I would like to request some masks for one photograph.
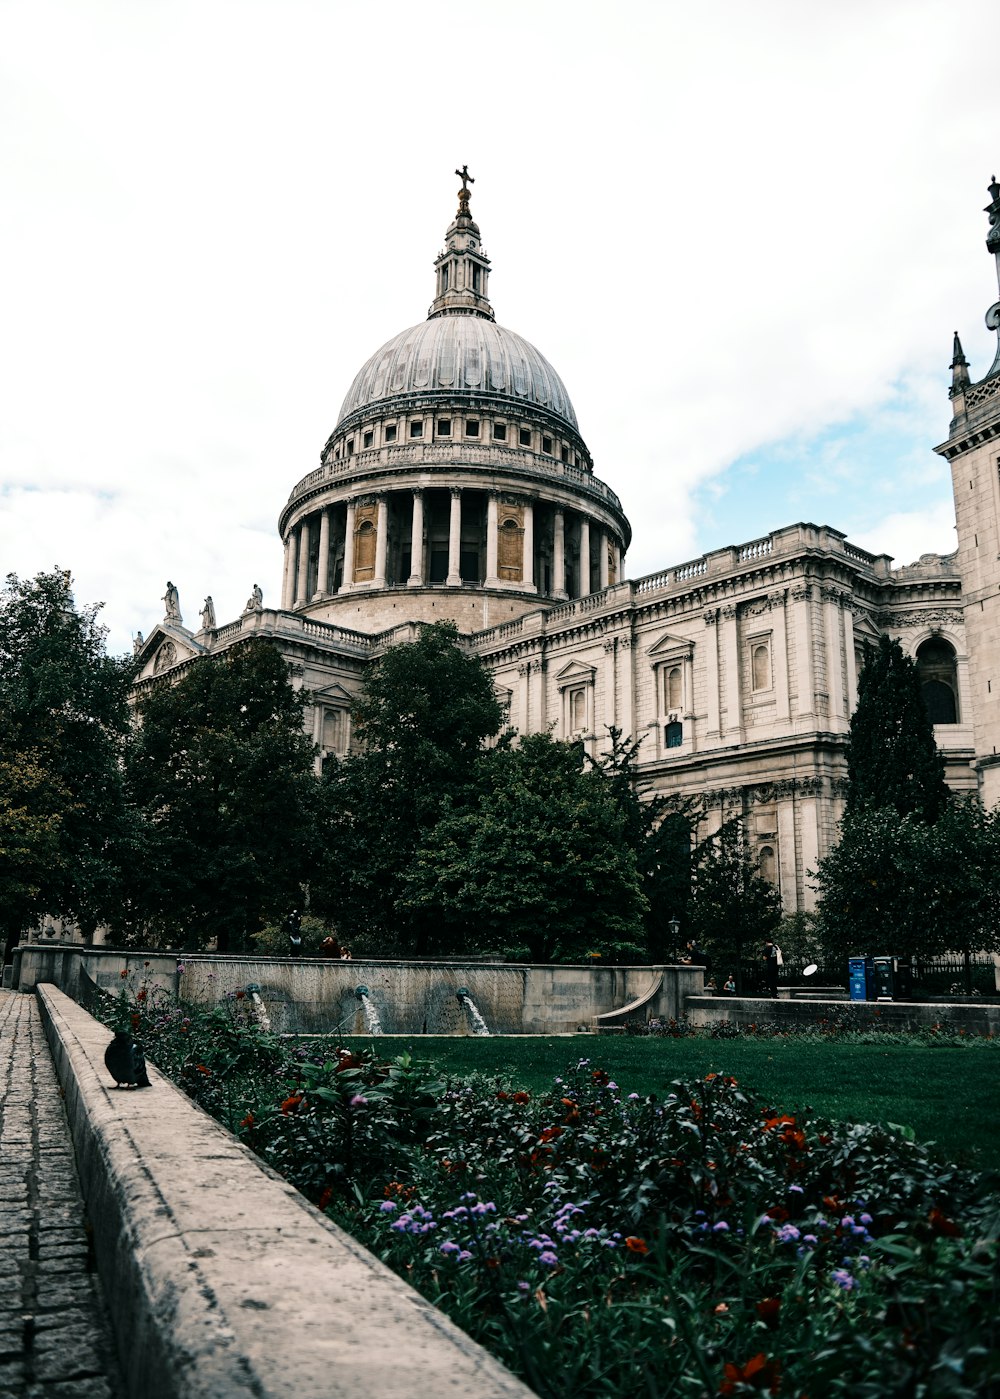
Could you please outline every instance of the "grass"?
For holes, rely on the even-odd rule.
[[[608,1071],[624,1092],[665,1094],[676,1077],[701,1077],[712,1071],[729,1074],[776,1109],[788,1111],[807,1104],[822,1116],[844,1121],[892,1123],[910,1127],[919,1141],[936,1144],[947,1158],[983,1169],[1000,1170],[1000,1042],[978,1041],[959,1046],[853,1043],[848,1040],[812,1041],[792,1037],[730,1040],[573,1036],[549,1037],[418,1037],[393,1039],[390,1054],[408,1051],[417,1059],[431,1059],[445,1072],[460,1074],[477,1071],[510,1079],[514,1086],[539,1091],[578,1058],[587,1057]],[[376,1046],[384,1056],[389,1044],[381,1040]]]

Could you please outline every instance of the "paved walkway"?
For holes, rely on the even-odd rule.
[[[0,989],[0,1399],[120,1399],[123,1392],[93,1262],[70,1136],[57,1080],[34,996]]]

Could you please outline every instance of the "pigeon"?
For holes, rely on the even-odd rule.
[[[105,1051],[105,1065],[116,1082],[117,1087],[140,1087],[151,1086],[147,1075],[145,1061],[142,1050],[127,1031],[116,1031],[114,1038]]]

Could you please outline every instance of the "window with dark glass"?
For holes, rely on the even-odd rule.
[[[467,420],[465,424],[465,435],[469,437],[479,437],[480,433],[480,424],[478,420]]]
[[[392,442],[396,440],[397,434],[397,428],[395,424],[385,425],[384,432],[384,440],[387,442]]]
[[[666,725],[665,732],[666,748],[681,748],[683,741],[683,726],[681,722],[673,721]]]
[[[530,428],[521,427],[519,430],[519,445],[531,447],[532,436]]]
[[[926,709],[932,724],[954,724],[959,721],[956,653],[952,645],[942,637],[931,637],[918,647],[916,655],[917,672]]]
[[[423,422],[419,420],[410,421],[409,434],[411,438],[421,438],[423,433]]]
[[[363,435],[363,448],[372,448],[374,441],[374,430],[368,430]]]
[[[346,443],[347,453],[349,455],[353,454],[354,450],[354,438],[349,438]]]
[[[451,418],[438,418],[436,426],[436,431],[438,436],[447,437],[451,435],[452,429]]]
[[[507,437],[507,426],[503,423],[494,423],[493,428],[493,436],[495,440],[505,441]]]
[[[542,452],[552,455],[553,443],[551,437],[543,436],[542,439]]]

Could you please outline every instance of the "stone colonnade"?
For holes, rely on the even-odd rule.
[[[453,487],[429,487],[356,495],[319,508],[299,520],[286,534],[282,603],[284,611],[357,588],[481,585],[493,589],[511,588],[561,599],[584,596],[620,581],[622,564],[621,540],[604,523],[580,511],[514,493]]]

